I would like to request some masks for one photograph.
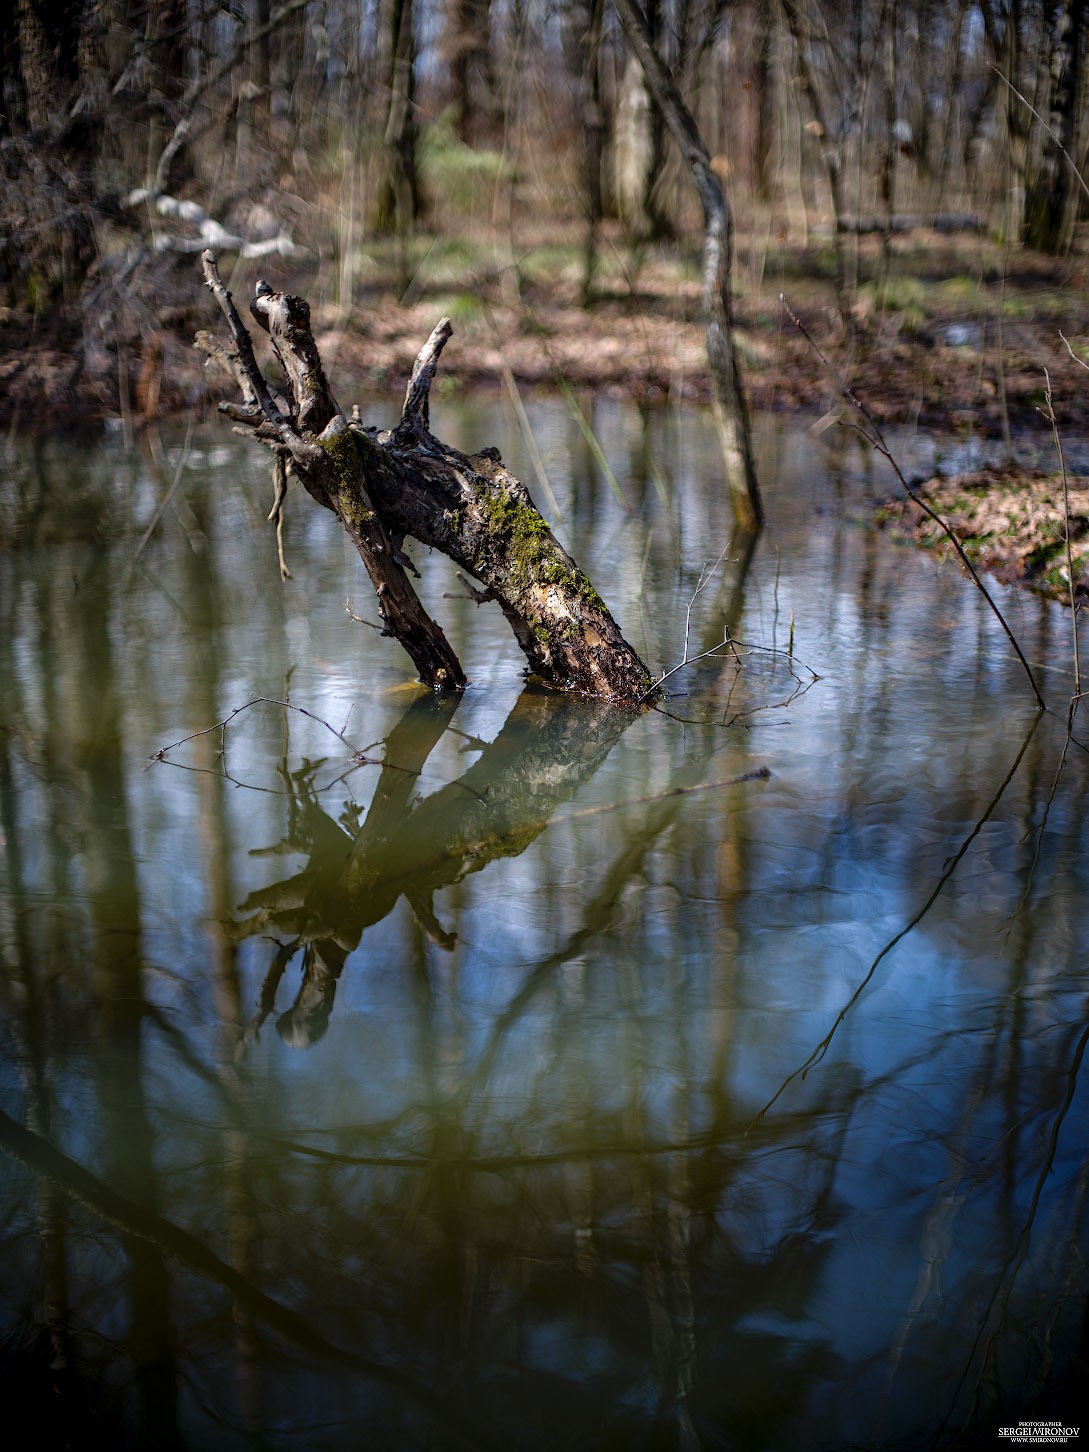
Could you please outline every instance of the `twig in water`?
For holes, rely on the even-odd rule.
[[[683,652],[682,660],[653,683],[640,699],[640,704],[659,691],[664,682],[688,665],[713,655],[725,645],[731,644],[728,628],[721,642],[694,657],[689,657],[689,649],[692,609],[698,596],[706,587],[725,557],[730,545],[726,545],[709,569],[701,570],[700,578],[687,604]]]
[[[780,292],[780,301],[794,324],[833,378],[844,397],[859,414],[865,426],[856,425],[857,431],[889,464],[906,493],[945,533],[977,589],[982,595],[1001,627],[1023,668],[1038,706],[1043,711],[1047,707],[1032,670],[1011,629],[980,577],[952,528],[909,483],[892,453],[878,424],[869,410],[838,372],[790,306],[784,294]]]
[[[190,734],[167,746],[160,748],[149,757],[149,761],[164,761],[167,753],[181,745],[217,730],[223,732],[233,719],[256,704],[272,704],[287,710],[295,711],[322,725],[344,744],[353,757],[361,755],[343,733],[322,718],[304,708],[288,701],[259,696],[236,708],[220,721]]]
[[[371,628],[381,632],[381,627],[370,621],[354,613],[350,605],[350,597],[346,597],[345,606],[346,613],[352,621],[369,626]]]
[[[178,487],[188,460],[195,419],[191,417],[189,423],[184,446],[178,462],[174,477],[166,493],[160,502],[136,547],[129,563],[128,573],[130,574],[170,503]]]
[[[281,707],[284,712],[295,711],[323,726],[342,742],[349,752],[352,765],[324,786],[311,788],[315,794],[328,791],[346,779],[356,769],[363,766],[381,766],[419,776],[417,771],[366,754],[371,748],[360,750],[353,745],[342,731],[314,713],[287,700],[265,697],[257,697],[232,711],[226,717],[167,746],[160,748],[149,757],[145,769],[158,762],[183,770],[220,776],[237,786],[267,794],[290,795],[295,793],[245,782],[231,774],[226,765],[226,734],[228,726],[239,715],[257,704],[269,704]],[[168,760],[168,753],[184,744],[216,731],[221,733],[220,768],[195,766]],[[312,767],[315,771],[323,762],[316,762]]]
[[[557,816],[556,821],[568,822],[600,815],[630,807],[645,805],[672,798],[743,784],[753,781],[771,779],[771,770],[765,766],[747,771],[726,779],[710,781],[690,786],[675,787],[640,797],[577,810]]]
[[[632,507],[624,494],[623,490],[612,469],[592,426],[585,417],[568,382],[557,372],[556,377],[571,416],[576,423],[593,457],[611,490],[626,513],[632,514]]]
[[[802,1078],[825,1057],[839,1028],[873,979],[880,964],[896,946],[916,928],[929,912],[973,842],[997,808],[1008,787],[1013,780],[1041,719],[1039,713],[1034,719],[1009,771],[979,819],[973,826],[954,855],[948,859],[931,894],[918,911],[881,949],[847,1002],[839,1012],[829,1031],[801,1065],[787,1076],[770,1100],[757,1113],[750,1124],[749,1129],[765,1116],[796,1079]]]

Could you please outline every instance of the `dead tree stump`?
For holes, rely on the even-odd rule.
[[[476,602],[496,601],[510,624],[533,674],[552,687],[636,707],[654,691],[650,673],[623,636],[594,586],[555,537],[522,483],[505,468],[495,448],[468,456],[438,441],[429,430],[429,392],[440,354],[453,329],[446,318],[436,326],[414,364],[399,424],[383,433],[347,419],[332,394],[311,329],[309,308],[304,299],[275,292],[259,279],[249,312],[268,335],[285,377],[287,397],[281,397],[267,384],[256,362],[252,340],[218,274],[214,254],[202,254],[205,281],[220,305],[232,337],[228,347],[209,333],[198,333],[196,347],[234,373],[242,403],[221,402],[218,407],[243,431],[269,447],[317,502],[335,512],[358,550],[374,586],[385,633],[401,641],[424,683],[436,690],[460,690],[466,683],[465,672],[444,634],[420,602],[407,572],[416,572],[401,550],[407,536],[447,555],[483,588],[470,588]],[[278,485],[275,519],[284,501]]]

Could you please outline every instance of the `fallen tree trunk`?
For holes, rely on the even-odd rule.
[[[476,602],[496,601],[510,624],[534,674],[549,685],[630,706],[641,704],[653,690],[648,670],[624,637],[592,584],[555,537],[522,483],[506,469],[494,448],[467,456],[433,438],[429,425],[429,392],[440,354],[453,329],[445,318],[437,325],[415,362],[398,426],[384,433],[347,419],[333,397],[310,326],[309,308],[303,299],[274,292],[260,280],[249,311],[269,335],[286,379],[287,399],[273,394],[257,366],[250,337],[218,275],[214,254],[203,253],[204,276],[229,325],[232,345],[227,348],[209,333],[198,334],[197,347],[234,373],[243,401],[218,405],[240,428],[271,448],[317,502],[336,513],[356,546],[374,585],[384,633],[399,639],[427,685],[444,690],[463,688],[465,672],[441,629],[425,611],[407,574],[415,569],[401,551],[406,536],[447,555],[484,587],[470,590]],[[279,490],[273,516],[283,502]]]

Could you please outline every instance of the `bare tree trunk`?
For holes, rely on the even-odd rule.
[[[940,152],[933,195],[932,208],[936,211],[942,206],[951,163],[953,149],[952,140],[955,121],[962,123],[963,102],[961,80],[964,61],[964,49],[963,38],[966,13],[964,7],[957,7],[948,62],[947,83],[943,88],[943,94],[950,99],[942,124]],[[920,103],[926,109],[925,97]]]
[[[650,90],[692,174],[703,207],[705,224],[702,287],[708,361],[713,383],[715,412],[726,463],[727,482],[738,521],[755,528],[764,522],[764,516],[752,446],[749,412],[734,331],[730,274],[732,265],[732,218],[720,179],[712,168],[710,156],[694,120],[655,47],[636,0],[614,0],[631,50],[641,64]]]
[[[1051,57],[1047,121],[1050,129],[1044,132],[1040,164],[1026,201],[1025,242],[1051,254],[1068,250],[1073,238],[1073,222],[1077,210],[1069,205],[1071,192],[1077,195],[1078,188],[1063,150],[1069,156],[1074,154],[1078,100],[1080,96],[1086,34],[1086,0],[1062,0],[1051,20],[1052,33],[1045,38]],[[1023,104],[1013,96],[1009,104],[1016,106]]]
[[[496,87],[491,65],[491,0],[447,0],[444,43],[449,67],[455,126],[461,139],[471,145],[484,139],[493,128],[497,109]]]
[[[762,6],[749,1],[737,11],[730,37],[735,38],[737,61],[744,78],[736,102],[739,124],[739,157],[744,158],[753,198],[766,202],[770,198],[772,178],[770,161],[773,138],[772,103],[772,46],[777,28]]]
[[[615,190],[621,217],[630,240],[636,243],[657,241],[673,235],[673,225],[662,209],[661,186],[665,152],[665,132],[664,119],[637,57],[633,54],[621,73],[615,133]],[[645,26],[652,48],[661,56],[662,11],[660,0],[645,0]]]
[[[881,193],[885,214],[890,224],[896,210],[896,163],[898,151],[896,130],[897,114],[896,36],[898,16],[896,0],[885,0],[882,29],[882,74],[884,113],[884,150],[881,173]]]
[[[815,123],[820,154],[828,182],[833,214],[834,243],[840,311],[845,323],[849,320],[857,286],[857,272],[849,264],[847,249],[843,237],[843,224],[846,213],[843,172],[843,161],[840,138],[832,133],[830,112],[822,97],[809,55],[805,28],[796,0],[782,0],[794,46],[801,76]]]
[[[624,639],[593,585],[555,538],[521,482],[506,470],[494,448],[468,457],[436,440],[429,429],[429,392],[441,351],[453,330],[443,318],[416,359],[399,426],[384,434],[347,421],[331,393],[310,327],[309,308],[303,299],[274,292],[260,281],[250,313],[269,334],[287,379],[288,400],[275,398],[257,368],[250,338],[219,278],[213,253],[203,254],[204,276],[230,326],[233,346],[229,351],[210,334],[198,334],[198,347],[234,372],[244,403],[220,405],[220,409],[283,457],[314,499],[337,514],[361,556],[374,585],[384,633],[397,638],[413,660],[424,682],[436,689],[460,689],[467,682],[462,667],[438,625],[427,615],[405,571],[415,569],[401,552],[406,535],[446,554],[485,587],[471,592],[476,602],[496,601],[509,622],[533,672],[550,685],[633,707],[653,692],[648,669]]]
[[[30,0],[18,0],[15,16],[27,121],[31,131],[46,131],[59,113],[58,97],[59,83],[55,37],[51,37],[47,18],[41,12],[41,7]]]
[[[371,221],[377,231],[395,231],[400,238],[407,237],[419,215],[420,203],[416,153],[416,125],[414,112],[416,47],[414,25],[413,0],[381,0],[379,11],[379,78],[389,94],[384,134],[385,156],[384,173],[379,181]]]
[[[1023,54],[1021,30],[1022,18],[1021,0],[1011,0],[1001,50],[995,42],[993,26],[988,26],[988,34],[998,54],[1000,74],[1006,82],[1003,98],[1006,132],[1007,185],[1005,195],[1004,231],[1012,246],[1020,246],[1023,242],[1026,206],[1030,118],[1022,103],[1013,93],[1013,88],[1021,89]],[[983,11],[985,20],[993,8],[985,6]]]
[[[587,307],[592,303],[597,260],[597,235],[603,214],[601,168],[606,132],[599,68],[599,53],[602,29],[603,0],[571,0],[566,10],[564,35],[568,69],[574,83],[576,111],[581,123],[582,160],[586,227],[581,294],[582,306]]]

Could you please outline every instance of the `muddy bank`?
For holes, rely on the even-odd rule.
[[[1068,476],[1065,501],[1062,475],[991,468],[944,478],[932,478],[916,491],[950,526],[973,562],[1005,582],[1022,585],[1053,598],[1070,601],[1070,565],[1072,564],[1075,598],[1089,598],[1089,481]],[[909,498],[880,506],[877,519],[896,536],[952,556],[953,548],[939,524]],[[1070,560],[1067,551],[1067,510],[1069,514]]]
[[[989,439],[1016,433],[1045,440],[1051,433],[1040,412],[1049,378],[1060,429],[1071,441],[1089,436],[1089,375],[1077,358],[1089,356],[1089,301],[1084,264],[1023,254],[1014,272],[982,243],[921,234],[901,240],[883,286],[863,285],[847,327],[829,303],[828,258],[819,248],[781,248],[775,255],[738,250],[737,321],[750,395],[756,408],[811,413],[842,402],[835,376],[791,322],[779,299],[783,292],[832,367],[882,424],[908,424],[940,434]],[[368,396],[399,390],[438,316],[451,316],[455,335],[444,353],[435,392],[472,388],[553,389],[561,385],[656,402],[710,399],[699,310],[698,256],[690,246],[624,260],[602,278],[592,307],[579,306],[577,272],[566,253],[540,239],[526,254],[515,286],[492,266],[445,263],[437,241],[420,240],[421,258],[407,287],[393,281],[392,259],[375,250],[370,280],[333,304],[334,280],[321,262],[291,270],[281,260],[237,265],[232,286],[244,298],[262,271],[277,285],[311,299],[316,333],[339,400],[368,414]],[[231,383],[208,373],[191,343],[197,330],[216,323],[194,258],[142,263],[123,284],[103,285],[47,318],[0,310],[0,417],[6,430],[38,434],[120,420],[134,433],[158,418],[211,411]],[[1055,477],[1009,468],[928,481],[925,494],[982,566],[1003,578],[1069,599],[1060,484]],[[926,547],[948,548],[939,528],[906,500],[885,505],[879,517],[889,530]],[[1075,589],[1089,592],[1089,493],[1074,480],[1071,499]]]
[[[1022,254],[1014,269],[986,243],[921,232],[898,241],[880,282],[863,282],[847,328],[832,306],[827,247],[739,245],[736,273],[737,322],[751,397],[757,408],[814,410],[835,397],[837,385],[810,345],[795,330],[778,299],[783,292],[831,362],[879,420],[997,438],[1004,428],[1038,428],[1047,368],[1062,427],[1089,430],[1089,375],[1069,356],[1060,329],[1078,351],[1089,336],[1089,300],[1084,264]],[[591,308],[579,306],[578,270],[566,238],[532,237],[515,272],[496,268],[494,239],[467,258],[467,243],[421,238],[407,284],[396,276],[396,260],[375,243],[359,268],[365,281],[346,292],[326,262],[303,265],[275,258],[235,265],[232,287],[243,297],[263,272],[275,287],[307,296],[336,391],[346,405],[400,385],[439,315],[450,315],[455,335],[443,358],[440,387],[502,386],[506,370],[519,387],[572,386],[652,400],[709,398],[699,304],[698,249],[692,243],[643,256],[615,239]],[[120,418],[139,422],[205,407],[210,392],[191,339],[215,319],[194,258],[147,258],[117,277],[106,266],[82,296],[44,316],[0,309],[0,415],[6,427],[33,434]],[[863,275],[879,270],[876,252],[863,258]]]

